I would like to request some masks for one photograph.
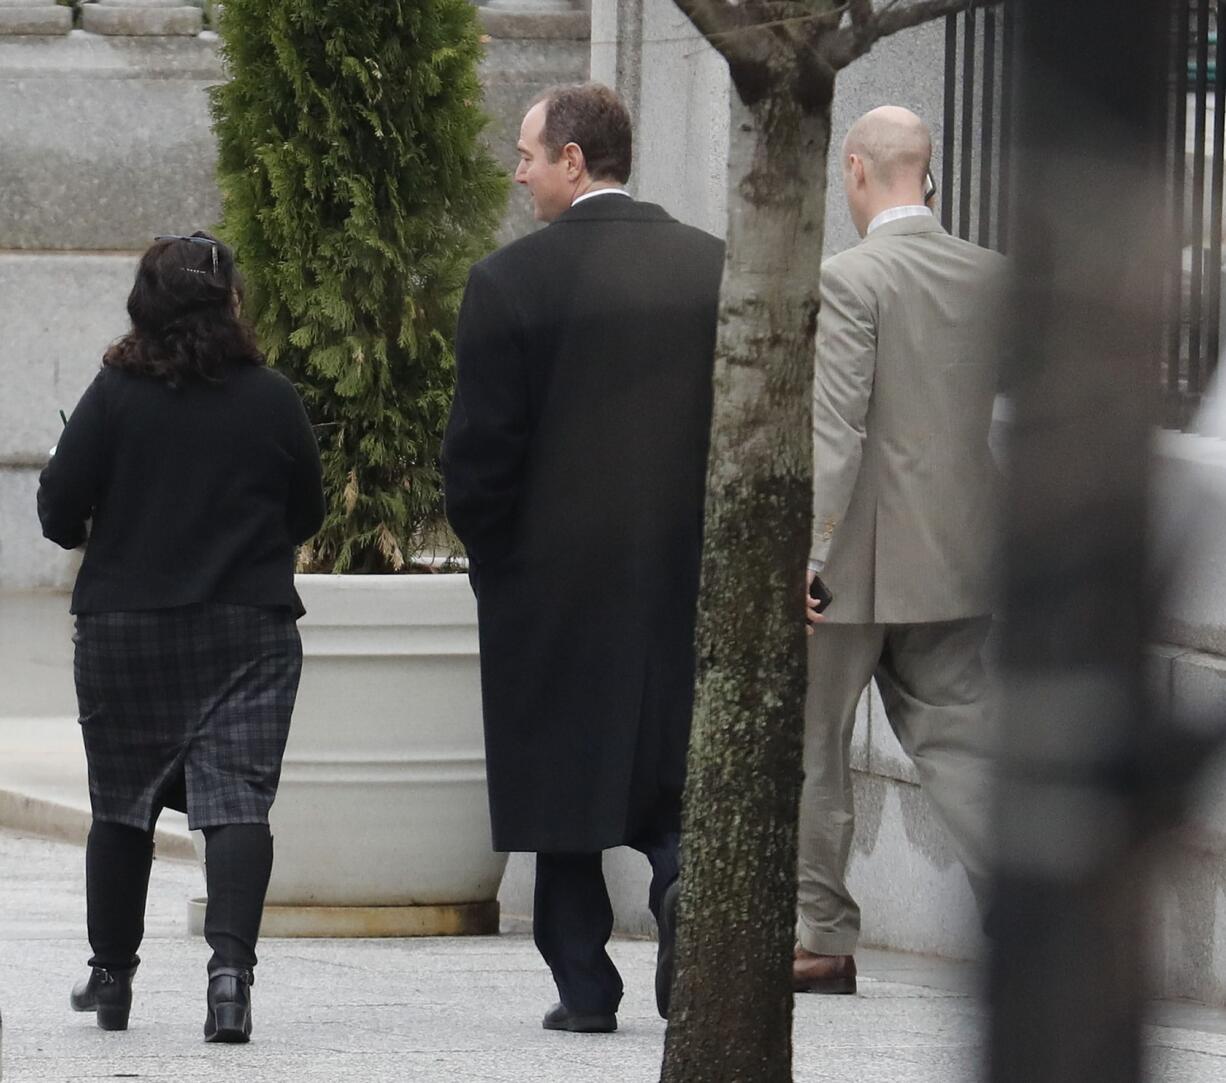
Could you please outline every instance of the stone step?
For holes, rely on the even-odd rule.
[[[97,3],[83,6],[81,16],[81,27],[88,32],[110,36],[196,36],[203,30],[203,13],[199,7],[189,5],[173,6],[152,6],[135,3],[116,4]]]
[[[66,35],[72,28],[72,12],[70,8],[53,4],[40,5],[33,0],[27,0],[23,4],[0,3],[0,35]]]

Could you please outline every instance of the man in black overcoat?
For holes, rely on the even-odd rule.
[[[555,979],[562,1000],[544,1016],[547,1030],[615,1030],[622,981],[605,949],[614,921],[602,871],[601,851],[626,844],[644,852],[653,867],[649,904],[661,928],[656,1000],[665,1016],[671,977],[681,803],[692,704],[693,652],[722,242],[625,193],[631,162],[631,127],[627,111],[608,88],[587,84],[548,90],[527,112],[521,130],[516,181],[529,189],[536,218],[550,224],[479,261],[470,273],[458,324],[456,394],[442,454],[447,514],[467,550],[478,607],[489,794],[494,848],[537,853],[534,938]]]

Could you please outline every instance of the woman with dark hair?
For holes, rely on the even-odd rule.
[[[288,380],[268,368],[240,311],[241,283],[228,247],[199,231],[191,237],[159,237],[142,258],[127,304],[132,330],[107,350],[100,371],[69,418],[53,457],[39,479],[38,508],[44,535],[68,550],[86,545],[70,608],[76,616],[75,676],[88,769],[93,820],[86,851],[87,911],[91,974],[71,993],[74,1010],[93,1011],[102,1029],[126,1029],[142,934],[155,824],[163,807],[181,808],[206,840],[208,975],[206,1041],[242,1042],[251,1034],[250,992],[260,920],[273,857],[267,814],[275,796],[302,662],[296,619],[303,611],[293,585],[294,547],[315,534],[325,514],[318,449],[301,400]]]

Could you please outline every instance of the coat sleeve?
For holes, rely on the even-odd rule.
[[[814,485],[814,513],[811,561],[819,563],[826,560],[834,533],[846,514],[860,469],[867,414],[875,376],[877,341],[875,310],[836,267],[828,265],[822,271],[822,306],[819,321],[813,409]]]
[[[449,522],[475,564],[501,556],[510,546],[529,436],[529,399],[521,333],[514,311],[486,268],[477,264],[470,273],[459,316],[456,345],[457,380],[451,415],[443,443],[442,456],[446,510]]]
[[[292,543],[298,545],[308,540],[321,528],[326,512],[326,505],[322,484],[322,471],[318,443],[301,399],[296,390],[291,387],[288,406],[290,414],[290,447],[292,458],[289,490],[286,511],[287,530]]]
[[[66,549],[74,549],[84,544],[87,537],[86,523],[94,513],[103,484],[105,468],[106,412],[103,384],[105,370],[97,376],[78,403],[61,434],[55,453],[40,476],[37,497],[37,507],[44,537]]]

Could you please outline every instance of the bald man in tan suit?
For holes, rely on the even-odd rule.
[[[800,834],[798,926],[794,979],[796,991],[855,993],[860,913],[844,881],[854,827],[849,753],[857,701],[875,676],[887,717],[954,845],[982,905],[986,877],[988,689],[980,653],[989,625],[996,472],[987,443],[997,379],[997,316],[1004,283],[1003,257],[947,234],[923,202],[932,141],[923,121],[907,110],[883,106],[858,120],[842,147],[848,205],[863,242],[824,263],[814,404],[815,520],[810,576],[818,570],[835,599],[821,618],[810,604],[811,644]]]

